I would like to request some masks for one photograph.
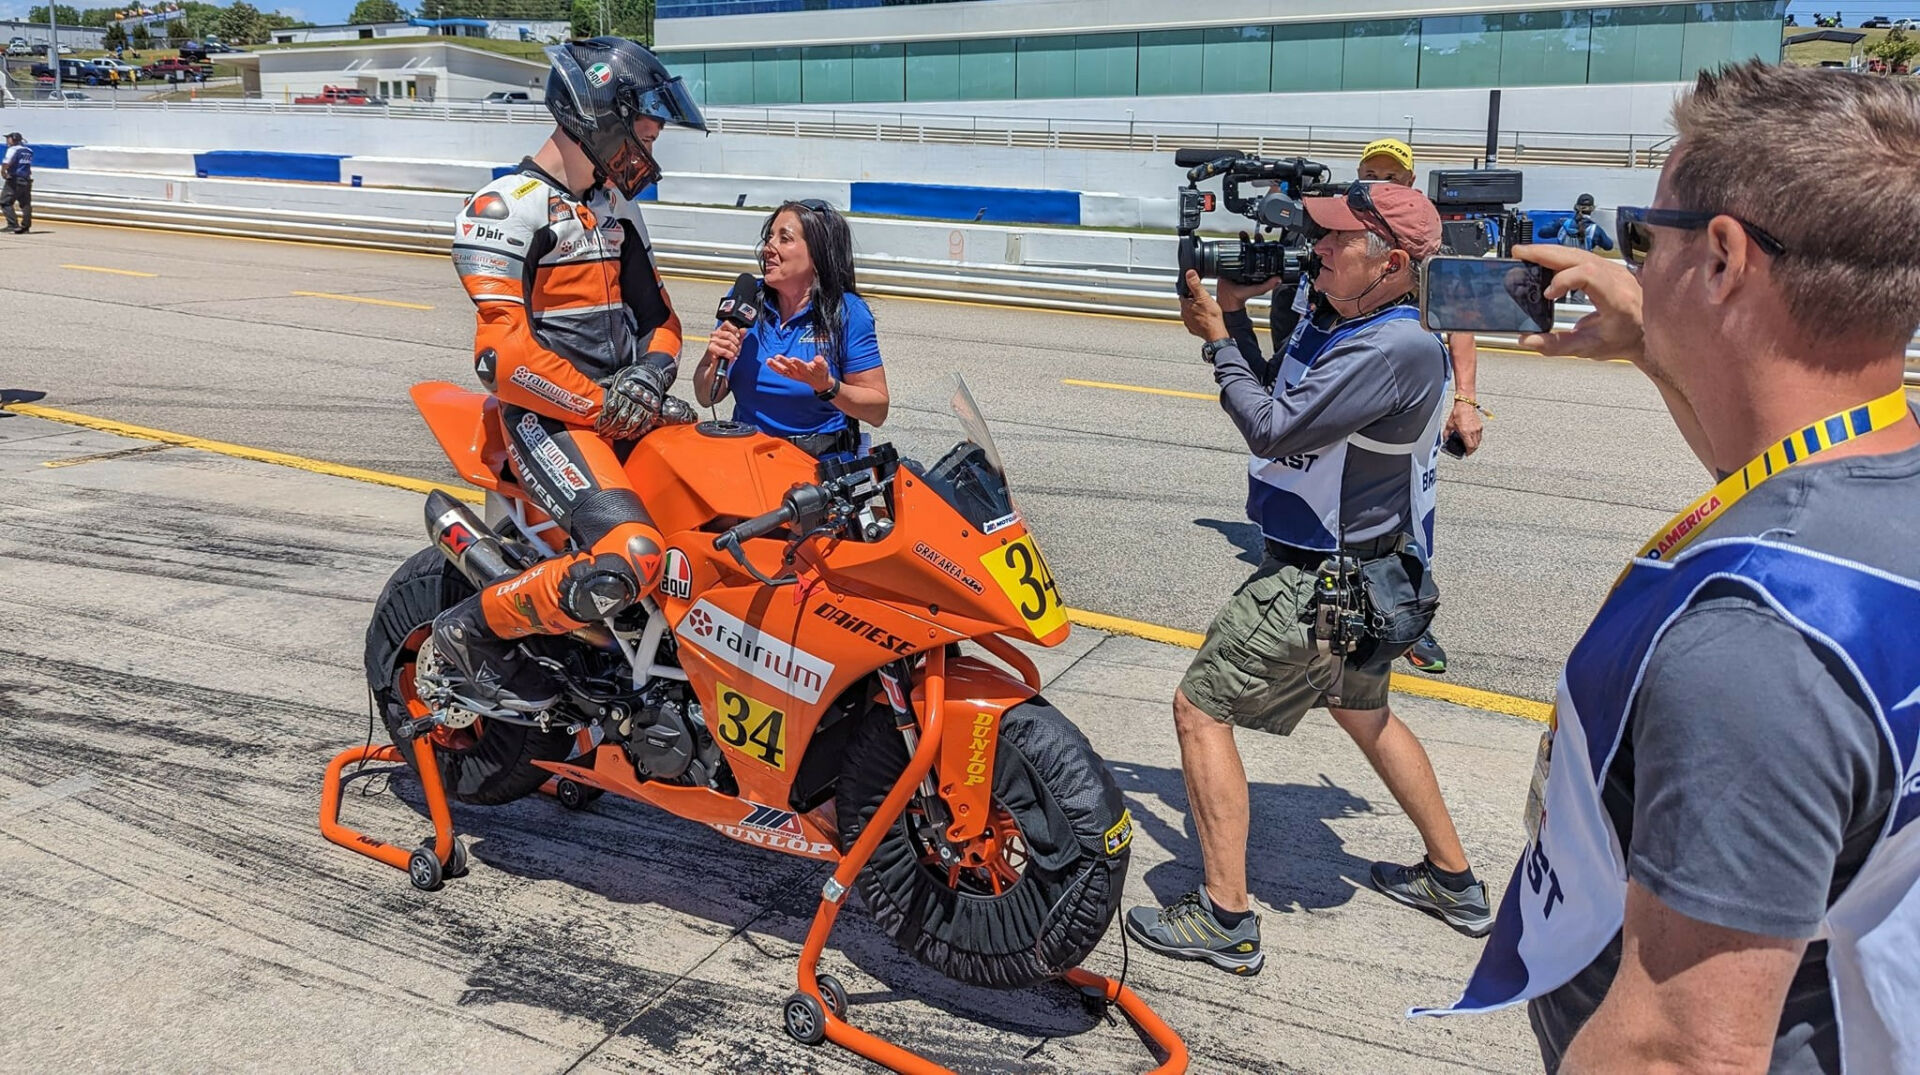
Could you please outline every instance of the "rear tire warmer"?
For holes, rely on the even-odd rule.
[[[402,723],[412,719],[396,682],[403,668],[410,670],[415,650],[407,641],[441,612],[476,592],[470,582],[433,547],[411,556],[390,578],[378,600],[366,636],[365,655],[367,678],[388,734],[411,768],[417,766],[411,744],[397,733]],[[532,762],[565,760],[570,754],[575,740],[563,731],[543,732],[531,726],[483,719],[477,722],[470,743],[456,748],[435,743],[434,750],[448,797],[456,801],[476,805],[499,805],[535,792],[552,774]]]
[[[904,813],[881,842],[854,886],[881,929],[922,962],[954,980],[981,987],[1023,988],[1078,965],[1096,946],[1117,912],[1130,852],[1125,846],[1109,857],[1104,848],[1105,834],[1120,824],[1125,804],[1106,766],[1079,730],[1039,697],[1008,710],[1003,720],[994,773],[994,802],[1011,813],[1031,854],[1019,881],[999,896],[957,892],[921,862]],[[910,759],[902,737],[885,715],[876,714],[852,734],[838,787],[837,806],[842,846],[850,847]]]

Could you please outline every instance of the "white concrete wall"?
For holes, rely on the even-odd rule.
[[[191,176],[196,175],[195,154],[192,150],[147,149],[108,147],[83,147],[69,150],[69,167],[74,170],[134,173],[153,175]]]
[[[1095,201],[1096,211],[1107,226],[1130,226],[1136,211],[1139,226],[1172,226],[1174,189],[1183,181],[1171,155],[1087,150],[1045,150],[739,135],[706,136],[677,130],[663,136],[656,150],[669,176],[662,193],[668,200],[690,200],[675,192],[676,177],[768,177],[832,184],[869,180],[1083,191],[1133,198],[1138,206]],[[58,140],[69,144],[155,148],[271,150],[510,164],[537,148],[551,127],[544,108],[507,109],[526,123],[401,120],[372,115],[199,113],[182,110],[66,110],[30,113],[46,129],[57,115]],[[1657,174],[1646,169],[1530,167],[1525,170],[1528,208],[1569,208],[1578,192],[1593,193],[1602,206],[1650,202]],[[731,203],[741,179],[716,180],[700,199]],[[1325,159],[1337,179],[1352,178],[1358,161]],[[1209,225],[1238,231],[1238,220],[1220,213]]]

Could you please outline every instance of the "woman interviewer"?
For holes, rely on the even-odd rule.
[[[714,330],[694,376],[696,397],[703,406],[712,406],[731,392],[736,400],[734,419],[791,441],[815,455],[858,450],[858,422],[877,427],[886,419],[890,397],[869,306],[857,293],[850,230],[844,217],[822,200],[808,199],[783,203],[763,225],[760,250],[764,312],[749,331],[723,322]],[[731,363],[723,379],[718,373],[720,362]]]

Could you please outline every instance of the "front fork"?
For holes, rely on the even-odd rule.
[[[943,722],[939,755],[917,788],[914,801],[924,818],[929,838],[944,860],[986,833],[991,811],[991,794],[1002,707],[994,704],[969,704],[963,712],[951,704],[966,698],[964,693],[948,690],[948,719]],[[899,660],[883,667],[879,672],[886,698],[910,757],[920,744],[920,727],[912,707],[915,668],[911,660]],[[954,662],[948,661],[950,683],[956,682]]]

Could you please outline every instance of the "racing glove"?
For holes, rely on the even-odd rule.
[[[674,379],[677,364],[671,356],[650,353],[637,362],[624,366],[603,382],[605,397],[594,431],[613,440],[635,440],[652,429],[660,420],[663,408],[672,397],[667,393]],[[683,404],[675,410],[690,413],[690,409]]]

